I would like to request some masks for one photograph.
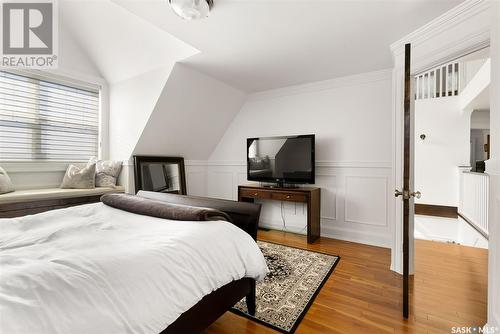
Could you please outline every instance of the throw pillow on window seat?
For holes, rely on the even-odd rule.
[[[122,161],[103,160],[99,160],[95,157],[91,157],[87,165],[96,164],[96,168],[95,187],[108,187],[115,188],[117,181],[119,175],[122,167]]]
[[[82,168],[71,164],[68,167],[60,188],[67,189],[91,189],[95,188],[95,178],[96,164],[92,164]]]
[[[6,172],[1,166],[0,168],[0,194],[3,194],[12,192],[15,190],[10,178]]]

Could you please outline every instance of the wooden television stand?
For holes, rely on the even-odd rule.
[[[307,243],[314,243],[320,236],[320,188],[314,187],[289,188],[265,187],[257,185],[240,185],[238,188],[238,201],[250,202],[254,202],[255,199],[285,201],[305,203],[307,204]]]

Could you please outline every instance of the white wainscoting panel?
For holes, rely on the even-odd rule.
[[[207,192],[207,179],[206,172],[207,174],[206,166],[194,165],[187,165],[186,163],[185,168],[187,193],[191,195],[198,196],[206,196]]]
[[[316,174],[316,184],[321,186],[321,212],[322,218],[332,220],[337,220],[337,178],[335,175],[323,174]]]
[[[212,167],[208,167],[207,175],[208,181],[207,185],[208,187],[208,195],[211,197],[225,199],[234,199],[234,190],[235,184],[234,180],[235,176],[233,172],[229,171],[221,170],[215,170],[214,171]]]
[[[344,162],[322,161],[317,163],[316,174],[316,186],[321,187],[321,232],[323,236],[384,247],[390,247],[393,226],[388,213],[388,209],[391,168],[391,164],[382,162]],[[238,185],[251,183],[246,180],[246,162],[234,162],[206,161],[207,196],[219,198],[236,200]],[[259,201],[263,205],[260,222],[261,226],[298,233],[306,234],[306,228],[307,209],[305,204],[300,203],[273,201]],[[188,183],[192,182],[188,176]]]
[[[345,222],[382,226],[387,226],[387,177],[373,176],[346,176],[346,190],[345,202]]]

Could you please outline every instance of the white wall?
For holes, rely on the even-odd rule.
[[[500,328],[500,220],[500,94],[491,94],[491,107],[490,114],[491,136],[491,159],[487,164],[487,171],[490,175],[490,198],[489,229],[490,233],[489,240],[489,267],[488,272],[489,276],[488,285],[488,325]],[[492,21],[491,46],[491,83],[490,92],[500,92],[500,2],[492,1],[491,17]]]
[[[179,155],[191,160],[207,160],[228,126],[243,104],[246,94],[224,83],[181,64],[177,63],[174,68],[155,105],[154,109],[133,150],[134,154],[155,155]]]
[[[471,129],[489,129],[490,127],[490,111],[488,110],[476,110],[472,112],[471,117]]]
[[[145,127],[171,72],[171,67],[160,68],[143,74],[138,76],[112,85],[110,89],[110,125],[109,129],[111,141],[110,144],[110,158],[116,160],[128,160],[130,157]]]
[[[165,85],[175,63],[198,53],[199,51],[148,21],[109,0],[98,1],[63,1],[60,5],[61,14],[67,23],[64,29],[75,37],[78,43],[102,74],[109,84],[109,102],[110,106],[109,121],[109,136],[110,140],[109,157],[116,160],[124,160],[125,164],[120,181],[128,180],[128,161],[141,134]],[[110,17],[114,19],[110,25]]]
[[[67,24],[61,14],[61,21],[60,23],[61,27],[59,31],[59,71],[74,73],[78,73],[80,75],[103,78],[103,76],[86,52],[84,51],[72,33],[66,28]]]
[[[460,110],[460,101],[458,96],[432,99],[415,100],[415,189],[422,193],[421,199],[415,199],[416,203],[450,206],[458,207],[459,195],[459,166],[469,166],[470,154],[470,114]],[[425,141],[420,139],[421,133],[426,135]]]
[[[488,108],[489,104],[487,97],[489,93],[489,87],[491,79],[491,63],[490,59],[486,59],[486,60],[479,70],[470,81],[466,87],[464,87],[460,93],[460,104],[461,110],[468,110],[471,112],[475,109],[484,109]]]
[[[149,117],[145,119],[145,113],[140,113],[137,117],[141,117],[139,121],[133,120],[129,117],[123,117],[122,124],[111,125],[121,130],[128,145],[134,145],[132,150],[127,145],[127,150],[122,152],[119,159],[128,159],[127,154],[142,155],[183,156],[186,160],[186,175],[189,194],[198,195],[206,195],[206,161],[224,133],[226,129],[243,104],[246,95],[222,82],[179,63],[177,63],[153,105],[146,108],[135,108],[125,101],[130,98],[125,90],[121,97],[125,99],[123,108],[115,108],[111,110],[129,110],[134,113],[138,110],[153,110]],[[124,166],[121,184],[125,185],[127,192],[133,192],[133,166],[129,163]],[[145,87],[144,92],[151,95],[146,82],[140,87]],[[138,98],[139,103],[144,103],[148,99]],[[135,130],[131,138],[130,128]],[[134,84],[142,85],[134,80]],[[115,143],[119,147],[123,144]]]
[[[246,183],[246,137],[253,137],[316,133],[316,184],[322,191],[321,209],[322,235],[342,239],[390,247],[392,223],[388,214],[388,197],[393,196],[389,178],[391,174],[391,80],[390,71],[380,71],[255,94],[251,96],[229,126],[210,158],[207,169],[207,192],[209,196],[236,199],[238,185]],[[286,202],[283,207],[287,230],[305,234],[306,210],[304,205]],[[260,222],[267,227],[282,229],[281,203],[276,201],[265,201]]]
[[[486,57],[485,59],[475,59],[467,61],[462,64],[461,70],[463,71],[461,79],[462,80],[461,85],[462,88],[467,86],[467,85],[477,73],[486,61]]]

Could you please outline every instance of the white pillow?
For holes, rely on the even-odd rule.
[[[120,173],[122,166],[122,161],[103,160],[99,160],[95,157],[91,157],[87,165],[96,164],[96,178],[95,183],[96,187],[109,187],[113,188],[116,187],[117,180]]]
[[[91,189],[95,188],[95,174],[96,166],[94,163],[83,168],[73,165],[69,165],[66,172],[61,185],[60,188],[66,189],[70,188],[77,189]]]
[[[0,169],[0,194],[4,194],[7,193],[12,192],[15,190],[10,178],[6,172],[1,166]]]

